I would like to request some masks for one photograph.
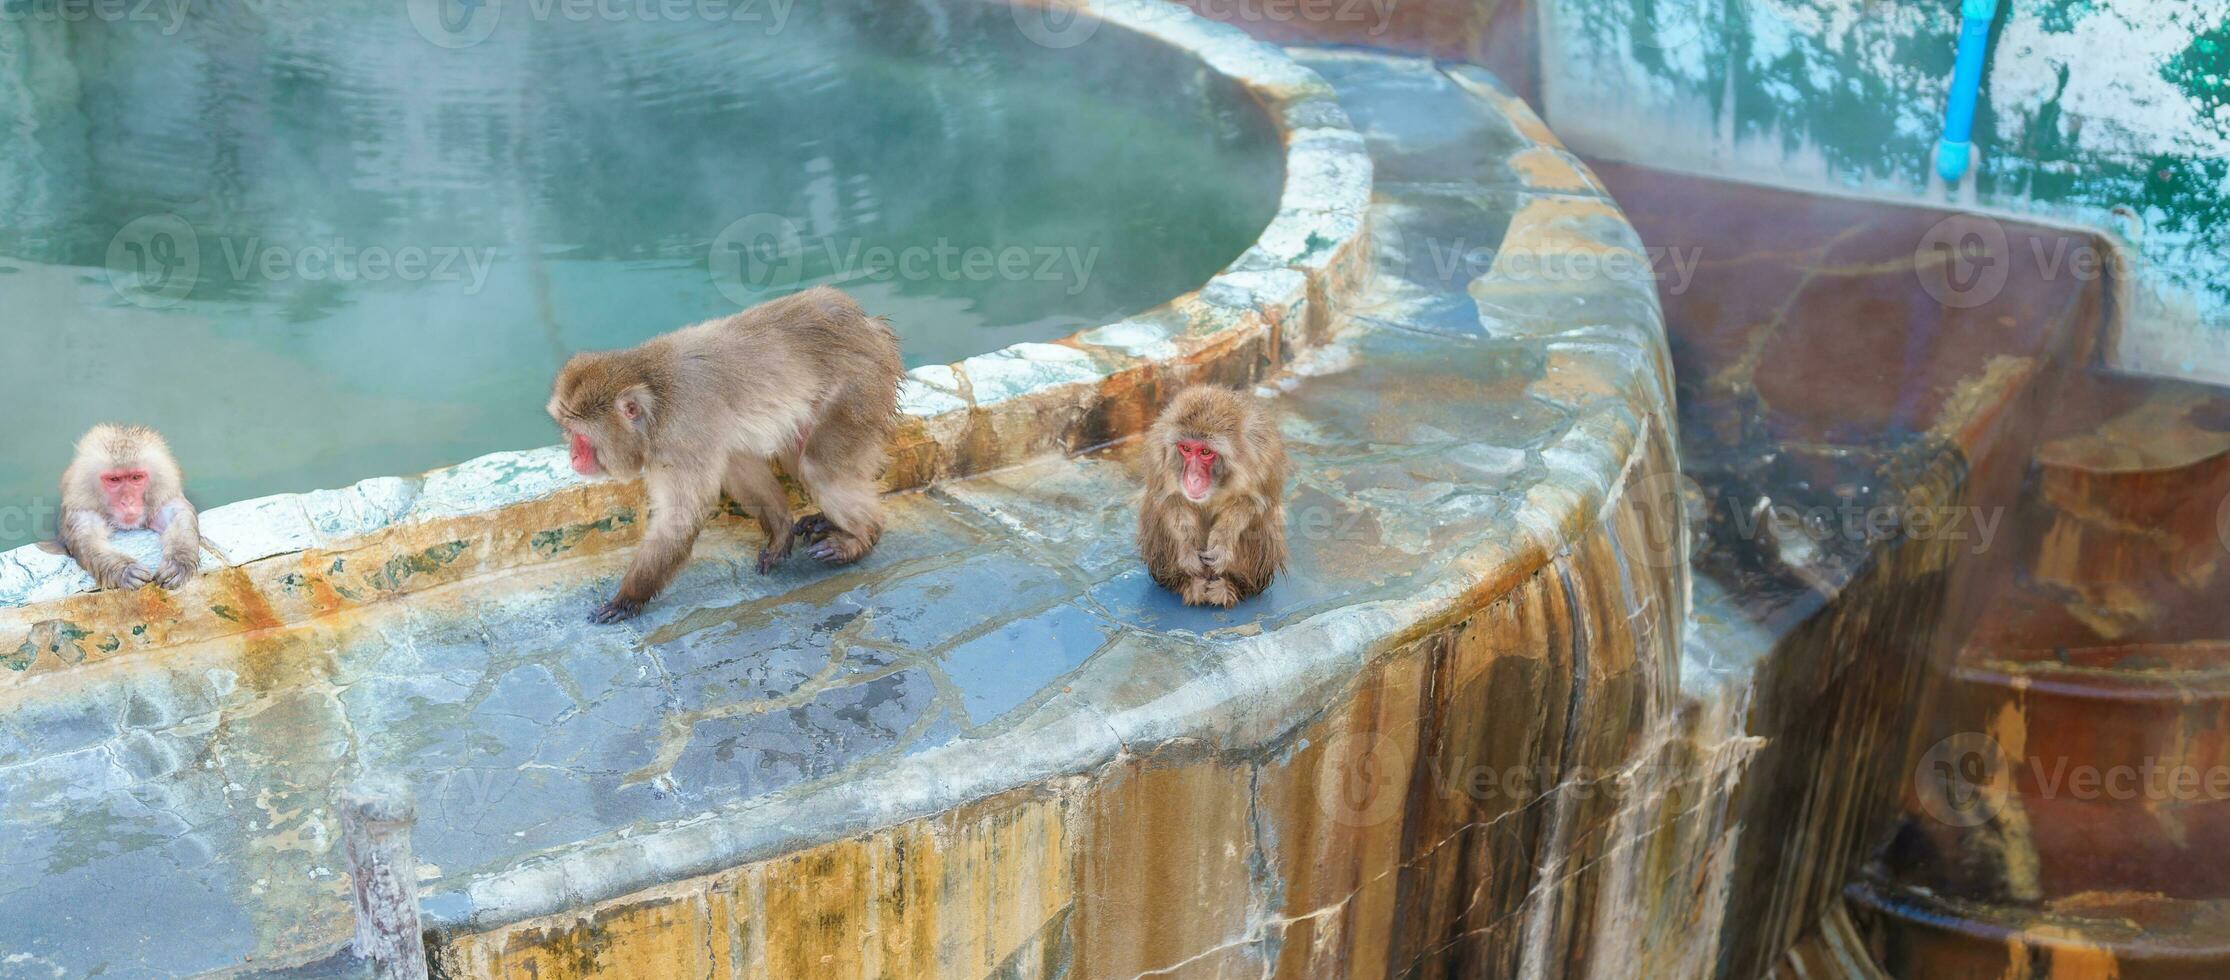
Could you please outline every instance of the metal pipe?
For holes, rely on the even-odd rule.
[[[1959,37],[1954,73],[1947,105],[1944,135],[1937,148],[1936,168],[1946,183],[1955,184],[1966,174],[1972,155],[1972,138],[1980,85],[1987,58],[1989,28],[1997,13],[2000,0],[1962,0],[1963,21]]]

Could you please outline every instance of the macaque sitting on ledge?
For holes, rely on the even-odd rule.
[[[132,589],[153,582],[171,590],[185,584],[199,569],[201,542],[196,509],[184,498],[182,472],[163,438],[152,429],[100,424],[82,436],[61,480],[60,546],[105,589]],[[159,533],[162,550],[158,567],[151,570],[110,545],[112,531],[146,529]]]
[[[1264,590],[1287,559],[1282,501],[1287,465],[1281,437],[1264,407],[1250,395],[1198,384],[1181,391],[1149,429],[1141,452],[1145,483],[1139,511],[1138,546],[1156,583],[1180,596],[1184,604],[1229,607]]]

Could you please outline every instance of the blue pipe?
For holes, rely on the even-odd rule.
[[[1965,175],[1971,156],[1971,143],[1980,84],[1987,56],[1988,32],[1999,6],[1999,0],[1962,0],[1963,21],[1958,43],[1955,68],[1947,109],[1944,135],[1937,148],[1937,171],[1947,183],[1956,184]]]

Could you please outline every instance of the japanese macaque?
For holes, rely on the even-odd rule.
[[[567,434],[573,469],[584,475],[642,476],[649,499],[649,527],[616,596],[593,612],[591,621],[608,624],[632,617],[679,572],[723,490],[755,519],[767,539],[757,559],[761,574],[789,555],[798,536],[812,543],[811,556],[833,563],[854,562],[872,550],[883,529],[882,507],[877,485],[897,421],[897,391],[903,371],[898,340],[883,320],[869,317],[846,294],[823,286],[657,337],[634,349],[577,354],[560,370],[547,410]],[[805,488],[821,511],[792,524],[788,497],[770,464],[776,461]]]
[[[1139,516],[1138,546],[1156,583],[1180,596],[1185,604],[1229,607],[1264,590],[1286,561],[1283,497],[1287,460],[1277,428],[1264,407],[1250,395],[1197,384],[1180,392],[1148,430],[1142,453],[1145,481]]]
[[[183,496],[183,474],[162,436],[150,429],[102,424],[88,431],[80,440],[62,478],[60,544],[105,589],[132,589],[152,582],[173,590],[186,582],[199,568],[201,542],[196,509]],[[110,545],[113,530],[151,529],[160,535],[161,555],[158,567],[151,570]]]

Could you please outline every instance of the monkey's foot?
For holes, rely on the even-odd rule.
[[[1238,590],[1225,579],[1219,578],[1209,581],[1203,591],[1203,597],[1206,604],[1213,605],[1228,609],[1237,604],[1239,597]]]
[[[810,550],[810,554],[817,559],[834,564],[847,564],[858,560],[866,555],[872,548],[872,544],[861,538],[830,525],[826,536]]]
[[[1240,600],[1237,591],[1226,580],[1219,578],[1196,578],[1186,581],[1180,593],[1181,601],[1188,605],[1199,606],[1208,605],[1229,608]]]
[[[816,541],[839,529],[823,515],[816,513],[799,518],[792,528],[794,534],[809,541]]]
[[[616,598],[597,608],[588,618],[589,622],[597,624],[612,624],[633,618],[640,613],[643,605],[642,601]]]

